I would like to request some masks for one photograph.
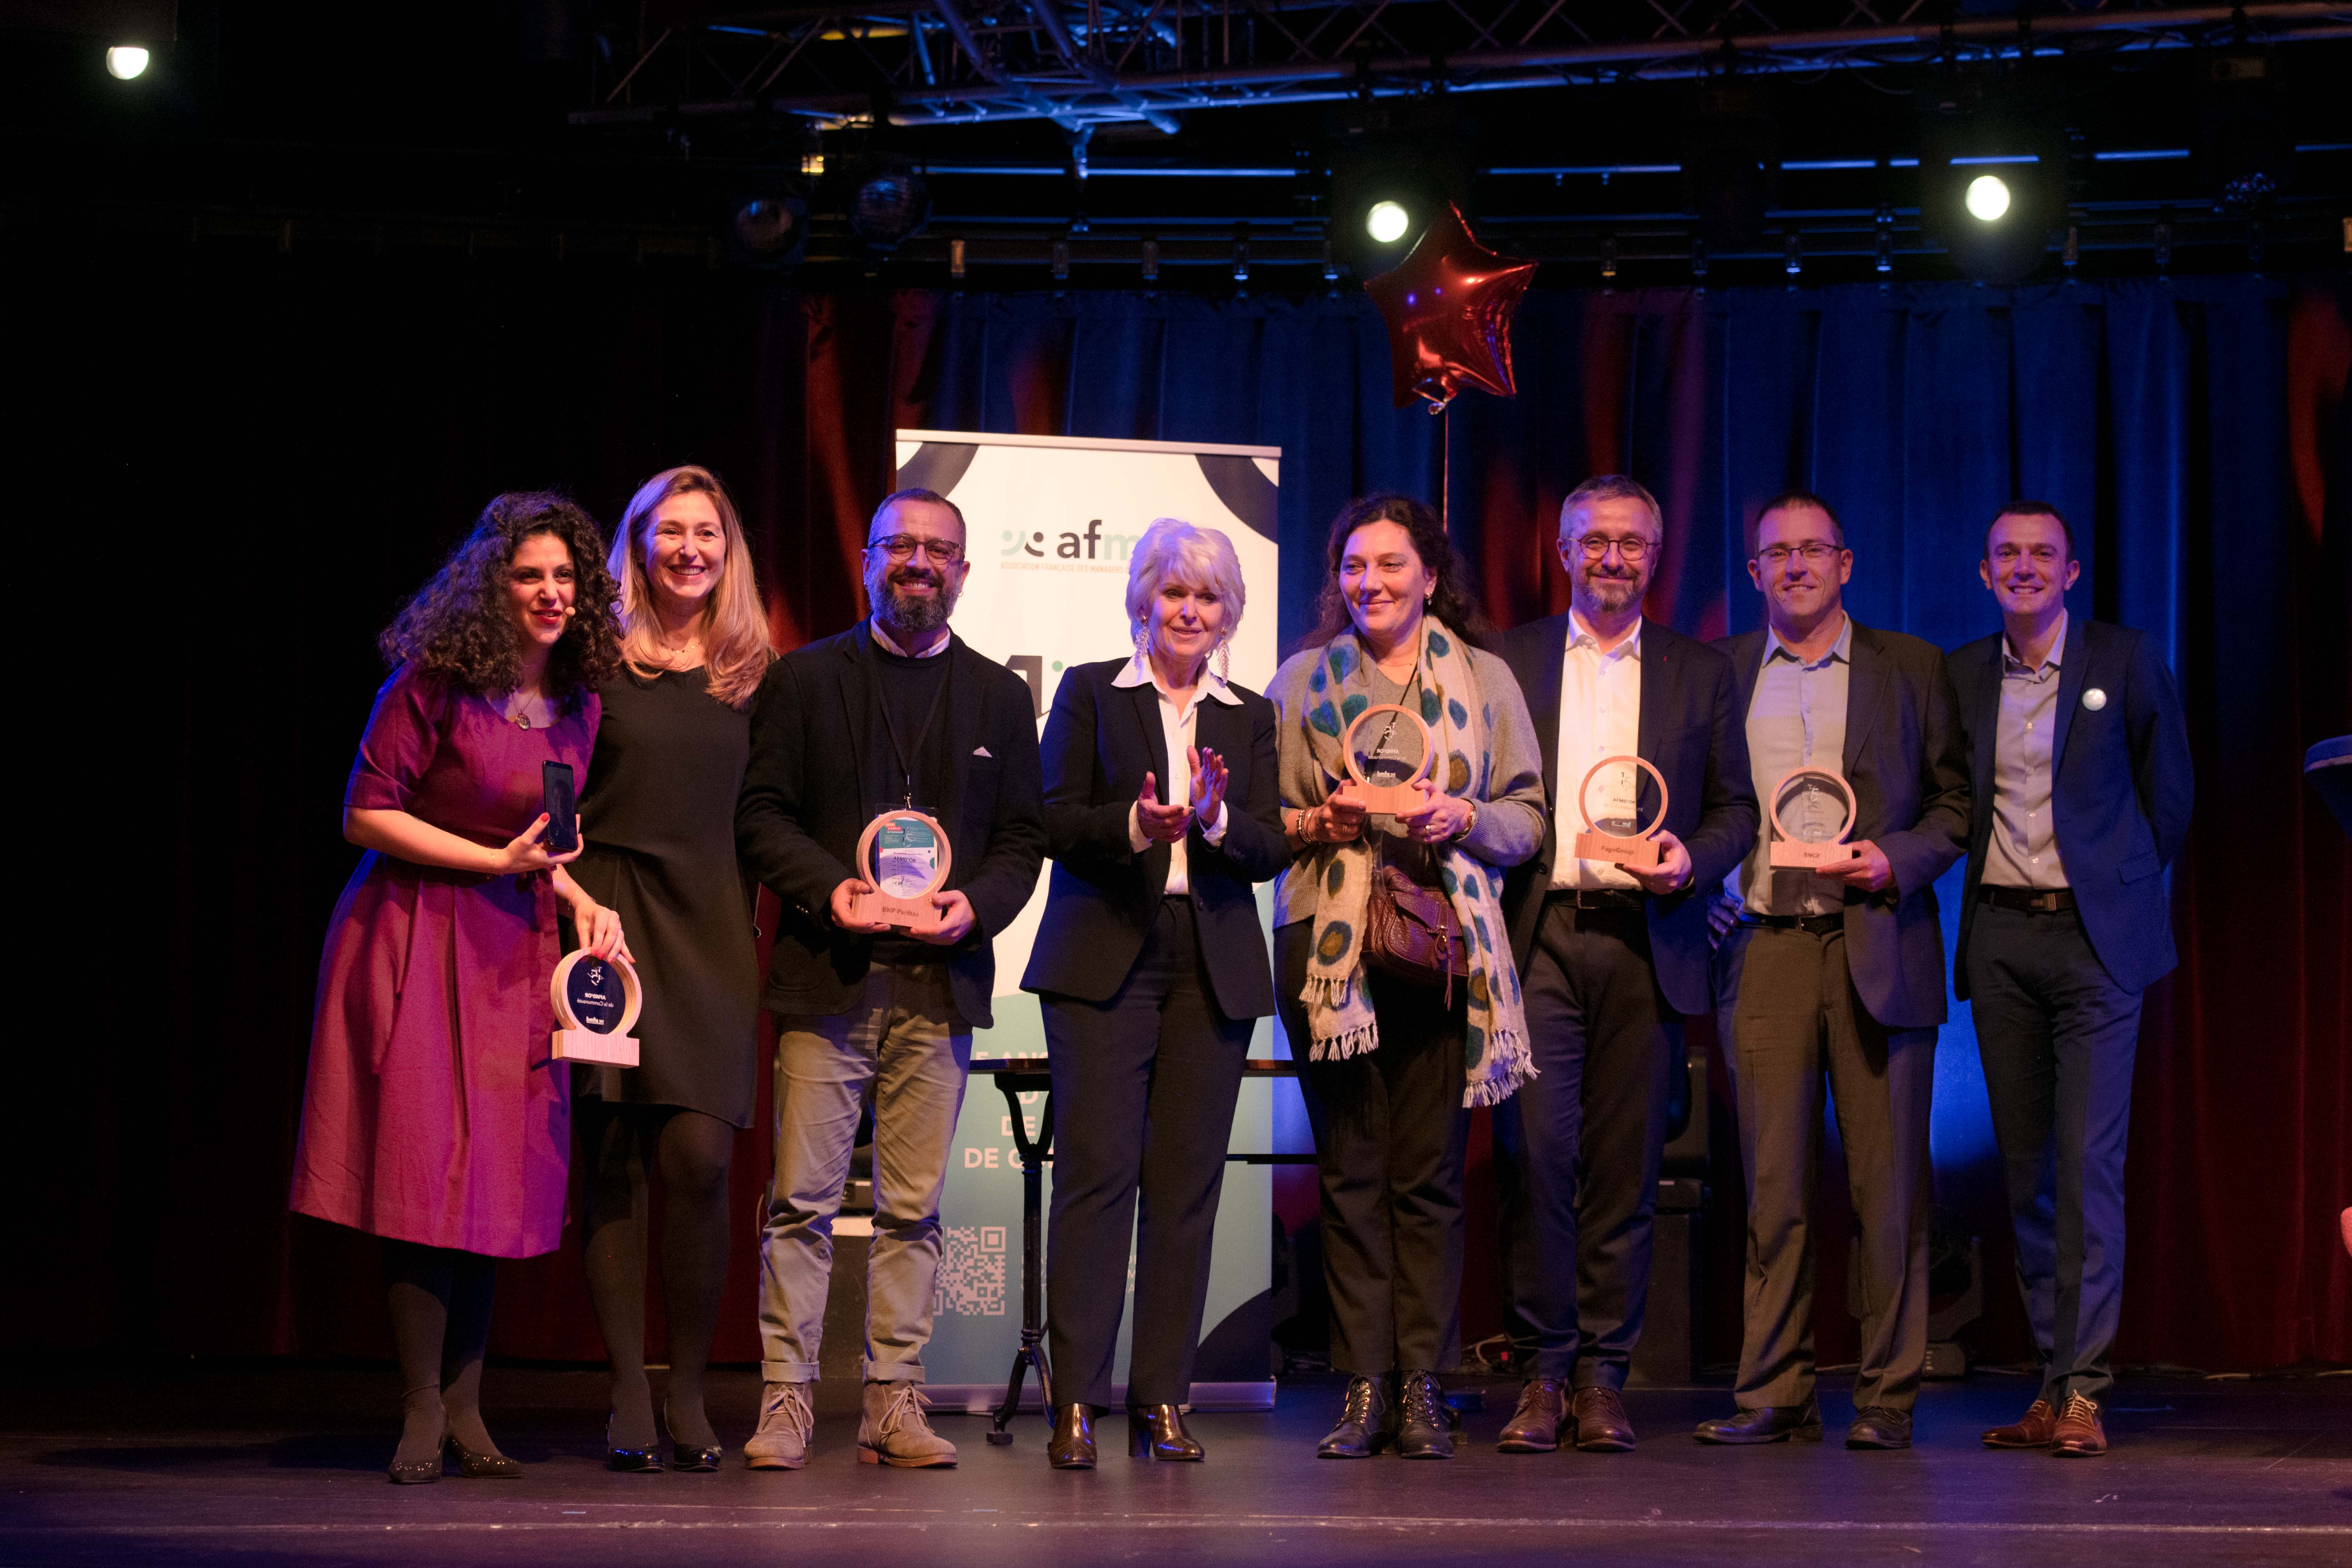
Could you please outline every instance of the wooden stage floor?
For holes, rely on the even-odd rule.
[[[1912,1451],[1850,1454],[1835,1442],[1852,1411],[1842,1389],[1826,1390],[1830,1444],[1725,1451],[1695,1444],[1690,1426],[1729,1403],[1725,1389],[1638,1389],[1627,1398],[1643,1443],[1631,1456],[1501,1456],[1490,1447],[1512,1391],[1493,1384],[1453,1463],[1318,1462],[1311,1450],[1336,1405],[1337,1383],[1286,1384],[1274,1414],[1202,1415],[1193,1425],[1211,1453],[1203,1466],[1156,1466],[1123,1457],[1123,1418],[1106,1420],[1103,1468],[1090,1474],[1047,1470],[1041,1417],[1021,1417],[1013,1447],[987,1447],[979,1417],[939,1418],[963,1455],[955,1471],[894,1471],[854,1462],[854,1418],[837,1410],[819,1421],[819,1458],[799,1473],[748,1473],[733,1450],[748,1432],[758,1388],[751,1371],[719,1373],[714,1412],[731,1453],[718,1475],[616,1476],[601,1468],[602,1376],[591,1372],[493,1368],[485,1400],[503,1445],[530,1467],[523,1480],[393,1488],[383,1476],[398,1403],[388,1369],[182,1365],[180,1369],[17,1368],[0,1400],[0,1564],[1259,1564],[1549,1562],[1602,1564],[2036,1564],[2352,1563],[2352,1377],[2231,1383],[2126,1381],[2112,1403],[2110,1457],[2076,1462],[1981,1449],[1978,1431],[2017,1414],[2031,1394],[2021,1380],[1991,1374],[1927,1391]]]

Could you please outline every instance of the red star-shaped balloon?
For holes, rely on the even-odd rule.
[[[1509,340],[1513,318],[1536,270],[1537,263],[1503,257],[1478,245],[1458,210],[1449,203],[1427,227],[1400,267],[1364,284],[1386,321],[1391,350],[1394,400],[1397,407],[1408,406],[1414,394],[1429,400],[1433,414],[1442,411],[1465,384],[1501,396],[1516,395]]]

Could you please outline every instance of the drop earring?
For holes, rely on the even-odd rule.
[[[1230,682],[1230,647],[1229,643],[1220,643],[1216,654],[1218,678],[1222,681]]]
[[[1148,667],[1150,662],[1149,647],[1150,643],[1148,631],[1139,626],[1134,630],[1133,637],[1136,658],[1139,664]]]

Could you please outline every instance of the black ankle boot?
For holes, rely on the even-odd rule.
[[[1411,1459],[1449,1459],[1454,1457],[1453,1431],[1459,1418],[1445,1400],[1443,1385],[1433,1373],[1418,1372],[1406,1374],[1402,1385],[1397,1438],[1400,1457]]]
[[[1362,1458],[1373,1456],[1389,1435],[1388,1419],[1391,1405],[1381,1383],[1359,1375],[1350,1380],[1339,1421],[1318,1444],[1318,1456],[1328,1458]]]

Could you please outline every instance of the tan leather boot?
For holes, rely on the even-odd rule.
[[[813,1415],[807,1384],[794,1382],[768,1382],[763,1384],[759,1428],[746,1443],[743,1450],[747,1468],[757,1469],[797,1469],[806,1466],[813,1429]]]

